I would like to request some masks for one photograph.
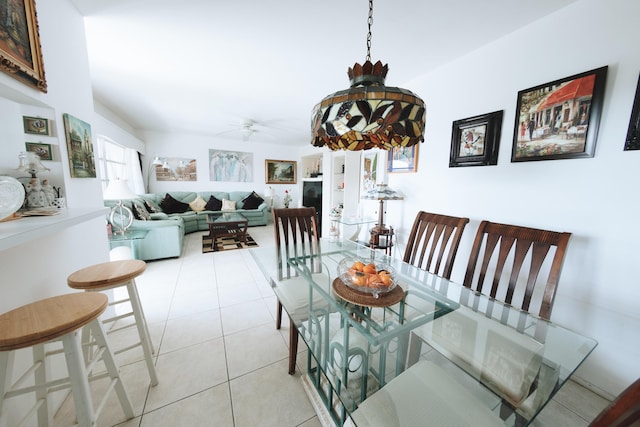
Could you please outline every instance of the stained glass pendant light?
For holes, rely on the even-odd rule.
[[[315,106],[312,113],[312,145],[318,147],[326,146],[332,150],[347,150],[356,151],[377,148],[388,150],[394,147],[410,147],[424,140],[426,108],[423,100],[409,90],[385,86],[385,80],[389,67],[379,61],[373,64],[370,59],[371,37],[371,27],[373,19],[373,0],[369,0],[368,34],[367,39],[367,56],[363,65],[357,63],[348,71],[351,87],[328,96]]]

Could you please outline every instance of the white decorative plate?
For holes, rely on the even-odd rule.
[[[25,193],[23,185],[15,178],[7,176],[0,176],[0,220],[10,216],[20,208],[24,204]]]

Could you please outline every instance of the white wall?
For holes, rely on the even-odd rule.
[[[290,147],[253,140],[245,141],[220,137],[207,137],[199,135],[177,134],[168,134],[148,131],[143,133],[143,138],[146,142],[146,148],[147,156],[144,169],[146,174],[149,164],[157,154],[160,158],[169,157],[195,158],[197,162],[197,182],[183,182],[157,181],[153,172],[150,181],[150,192],[158,193],[170,191],[254,191],[262,195],[267,186],[265,178],[265,160],[270,159],[300,161],[299,149]],[[224,182],[210,181],[209,172],[209,149],[227,150],[253,153],[253,180],[249,182]],[[281,207],[285,189],[289,190],[293,198],[292,206],[298,206],[300,202],[300,180],[296,185],[270,184],[275,190],[274,207]]]
[[[22,132],[22,115],[38,115],[52,119],[52,136],[41,141],[53,145],[54,161],[44,163],[52,170],[38,175],[40,179],[47,178],[56,185],[62,185],[69,205],[73,207],[103,207],[99,180],[70,178],[63,124],[62,113],[69,113],[90,123],[93,121],[93,104],[90,83],[83,22],[81,17],[68,0],[53,1],[38,1],[37,9],[44,64],[49,93],[42,93],[12,78],[4,73],[0,73],[0,174],[20,176],[16,170],[18,153],[25,150],[25,141],[38,142],[40,138],[33,140]],[[98,218],[48,236],[37,241],[0,251],[0,312],[4,312],[23,304],[54,295],[71,292],[66,283],[67,276],[78,268],[108,260],[108,245],[104,220]],[[8,425],[15,425],[19,414],[24,415],[24,409],[12,402],[9,411]],[[17,364],[21,366],[28,357],[17,356]]]
[[[418,172],[414,174],[389,174],[389,185],[405,194],[405,201],[388,206],[388,222],[397,227],[402,245],[418,210],[470,217],[471,222],[465,231],[452,278],[461,282],[473,238],[479,222],[483,219],[573,233],[560,282],[552,320],[598,340],[600,344],[578,371],[578,376],[611,394],[617,394],[640,375],[640,288],[638,281],[640,274],[640,227],[635,216],[639,210],[637,175],[640,151],[622,151],[640,68],[640,28],[637,24],[640,2],[633,0],[586,0],[575,3],[553,15],[403,86],[419,94],[427,104],[426,142],[420,146]],[[518,91],[605,65],[609,65],[603,113],[594,158],[510,163],[517,95]],[[498,166],[448,168],[452,121],[504,109]]]

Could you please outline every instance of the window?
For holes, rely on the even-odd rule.
[[[104,192],[110,180],[117,179],[121,179],[126,180],[129,187],[134,193],[139,194],[144,193],[144,185],[142,179],[142,174],[137,151],[123,146],[112,140],[102,135],[97,135],[98,161],[98,168],[100,172],[102,188]]]

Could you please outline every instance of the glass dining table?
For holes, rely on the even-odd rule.
[[[287,307],[288,296],[282,294],[279,286],[276,253],[273,247],[251,248],[250,253],[293,321],[308,348],[307,368],[303,376],[305,386],[313,392],[335,424],[342,426],[364,401],[419,361],[428,360],[441,366],[449,373],[447,378],[469,391],[478,404],[495,413],[501,421],[499,425],[528,425],[594,349],[598,342],[554,323],[546,321],[404,262],[349,240],[321,239],[318,254],[292,252],[287,262],[296,274],[306,279],[301,282],[308,297],[305,309]],[[338,265],[344,258],[356,258],[388,266],[394,271],[397,288],[376,298],[345,286],[338,273]],[[321,266],[322,274],[316,274],[308,267],[314,263]]]

